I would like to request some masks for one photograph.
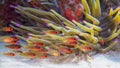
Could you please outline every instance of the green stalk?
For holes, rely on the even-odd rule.
[[[64,23],[66,25],[70,27],[74,27],[75,25],[70,21],[68,20],[56,12],[57,12],[51,9],[50,11],[52,12],[53,14],[55,14],[57,17],[59,17],[61,20],[65,21],[66,23]],[[68,24],[70,24],[68,25]],[[67,24],[66,24],[67,23]]]
[[[104,53],[105,52],[107,52],[113,48],[113,47],[119,42],[115,41],[113,42],[109,45],[109,46],[104,49],[103,49],[100,51]]]
[[[15,23],[17,22],[11,21],[11,23],[21,28],[32,32],[38,34],[40,34],[40,32],[28,27]]]

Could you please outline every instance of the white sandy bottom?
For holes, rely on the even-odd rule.
[[[85,62],[84,60],[81,61],[77,64],[56,64],[48,63],[44,61],[40,62],[37,60],[32,61],[32,62],[29,60],[25,59],[25,60],[23,58],[23,61],[25,61],[27,62],[23,62],[13,58],[3,57],[5,56],[2,57],[1,55],[0,60],[0,68],[67,68],[65,67],[70,68],[120,68],[120,56],[117,54],[120,54],[120,53],[114,52],[112,51],[106,54],[99,54],[93,57],[93,60],[89,61],[92,63]],[[113,53],[115,53],[113,55],[109,55],[109,54]]]

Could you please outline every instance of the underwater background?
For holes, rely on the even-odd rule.
[[[64,68],[68,67],[71,68],[120,68],[120,0],[0,0],[0,68],[27,68],[25,67],[34,68]]]

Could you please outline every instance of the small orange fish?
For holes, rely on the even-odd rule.
[[[64,39],[63,43],[69,46],[74,46],[78,44],[76,43],[78,43],[76,38],[72,37]]]
[[[60,53],[58,52],[53,52],[52,55],[58,57],[56,56],[60,56]]]
[[[18,53],[23,53],[23,51],[17,50],[13,50],[13,52]]]
[[[7,45],[4,47],[15,50],[18,50],[22,47],[19,45]]]
[[[44,50],[40,47],[36,46],[29,46],[25,48],[31,51],[40,51]]]
[[[36,56],[36,54],[35,53],[27,52],[23,52],[25,53],[21,53],[18,55],[28,58],[35,58]]]
[[[45,59],[49,56],[45,55],[42,55],[41,54],[40,59]]]
[[[5,57],[6,56],[12,57],[16,55],[15,54],[10,52],[8,53],[4,53]]]
[[[3,27],[3,30],[9,32],[13,31],[13,28],[9,27],[5,27],[4,29]]]
[[[30,43],[36,46],[41,46],[39,47],[44,46],[44,43],[38,42],[37,42],[32,42],[34,43]]]
[[[52,35],[58,34],[58,32],[54,30],[49,30],[44,32],[46,33],[44,34],[54,34]]]
[[[106,44],[105,43],[103,39],[99,39],[99,43],[102,45]]]
[[[92,51],[93,49],[93,48],[87,45],[81,45],[83,46],[79,46],[79,49],[85,52],[88,51]]]
[[[59,49],[61,53],[62,52],[67,54],[71,54],[72,52],[73,51],[67,48],[63,48],[63,47]]]
[[[16,44],[17,43],[19,39],[16,37],[6,37],[8,38],[5,38],[2,40],[6,43],[12,44]]]

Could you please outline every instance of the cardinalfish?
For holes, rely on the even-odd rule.
[[[12,57],[16,55],[15,54],[10,52],[6,53],[3,54],[6,56]]]
[[[65,38],[63,42],[64,44],[69,46],[73,46],[77,45],[78,42],[76,38],[74,37],[68,37],[70,38]]]
[[[7,37],[2,40],[6,43],[12,44],[16,44],[17,43],[19,39],[16,37]]]
[[[36,54],[35,53],[27,52],[22,52],[24,53],[20,53],[19,55],[27,58],[35,58],[36,56]]]
[[[18,53],[23,53],[23,51],[17,50],[13,50],[13,52]]]
[[[53,35],[58,34],[58,31],[54,30],[53,30],[49,30],[44,32],[46,34],[55,34]]]
[[[60,52],[56,52],[58,51],[54,52],[50,55],[56,56],[56,57],[60,56]]]
[[[36,46],[29,46],[25,47],[27,50],[34,51],[40,51],[44,50],[40,47]]]
[[[9,32],[13,31],[13,28],[9,27],[5,27],[1,29],[4,31]]]
[[[48,54],[46,53],[36,53],[38,58],[42,59],[46,59],[48,56]]]
[[[60,56],[60,52],[56,50],[51,50],[51,48],[47,47],[45,48],[49,51],[47,53],[51,55],[56,57]]]
[[[80,48],[79,49],[84,52],[92,51],[94,49],[90,46],[86,45],[82,45],[78,47]]]
[[[34,42],[30,43],[32,44],[39,47],[44,46],[44,43],[40,42]]]
[[[72,50],[67,47],[65,47],[61,45],[57,46],[53,46],[54,49],[57,49],[60,53],[71,54],[72,52]],[[60,47],[59,48],[59,46],[60,46]]]
[[[99,43],[102,45],[106,44],[105,43],[103,39],[101,38],[99,38]]]
[[[43,59],[45,59],[49,56],[45,55],[42,55],[38,58]]]
[[[68,48],[62,47],[60,47],[59,50],[61,53],[70,54],[72,53],[72,50]]]
[[[7,45],[4,47],[14,50],[18,50],[23,46],[19,45],[15,45],[17,44],[13,45]]]

